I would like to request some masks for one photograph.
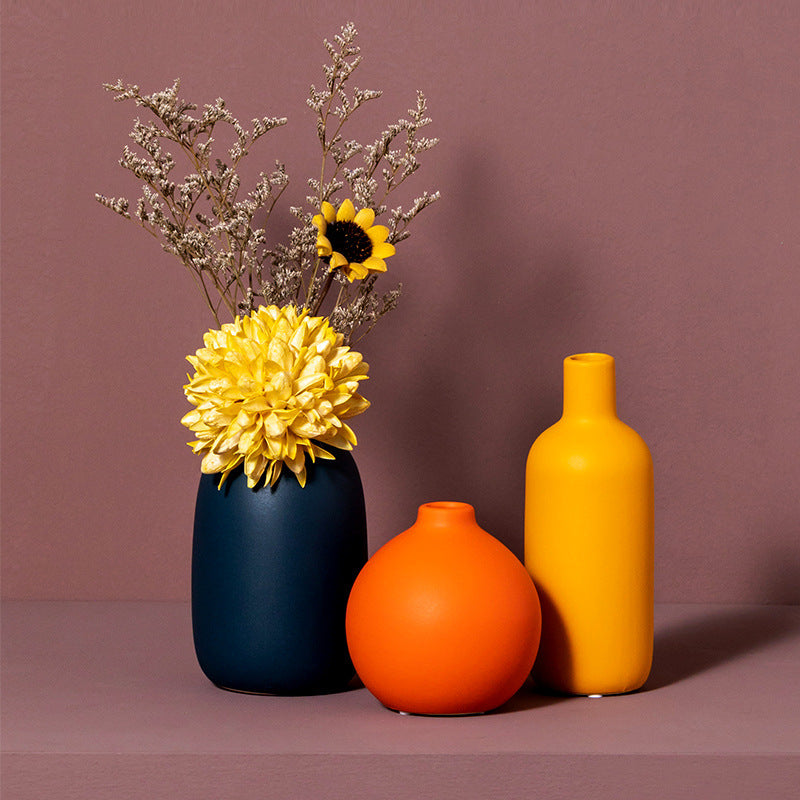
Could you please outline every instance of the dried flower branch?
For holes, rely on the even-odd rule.
[[[319,211],[328,208],[329,224],[340,228],[350,223],[331,216],[332,198],[346,185],[358,206],[372,219],[388,214],[382,239],[377,236],[380,226],[362,229],[376,242],[362,254],[394,252],[394,244],[407,239],[409,222],[439,197],[438,191],[417,197],[406,211],[400,206],[389,212],[385,200],[419,169],[418,155],[430,149],[438,142],[419,134],[429,124],[424,94],[417,92],[416,107],[408,111],[409,119],[401,119],[386,128],[371,146],[343,138],[343,128],[360,107],[381,96],[381,92],[351,86],[351,79],[362,58],[355,43],[358,31],[348,22],[332,42],[324,41],[331,62],[323,67],[325,83],[319,90],[311,86],[307,103],[316,115],[317,135],[323,152],[319,177],[307,180],[311,193],[305,199],[312,210],[292,206],[291,212],[301,223],[290,232],[287,242],[269,245],[267,232],[270,215],[290,182],[282,162],[270,173],[262,172],[254,189],[240,198],[241,183],[237,168],[254,143],[268,132],[287,123],[286,118],[265,117],[253,120],[247,131],[220,97],[197,114],[198,106],[179,98],[180,82],[152,95],[120,80],[103,88],[113,93],[115,101],[133,100],[156,118],[150,121],[135,120],[130,136],[140,153],[126,146],[119,163],[144,184],[131,216],[131,203],[125,198],[95,196],[99,202],[121,216],[135,222],[161,242],[164,249],[178,257],[193,275],[219,327],[223,306],[232,317],[248,314],[259,305],[292,305],[317,315],[336,283],[336,298],[328,314],[332,324],[348,344],[358,330],[363,337],[383,315],[396,306],[400,286],[379,297],[374,294],[377,275],[362,268],[360,263],[320,246]],[[182,182],[172,180],[177,155],[189,163],[190,171]],[[229,143],[223,158],[212,155],[218,139],[227,136]],[[346,260],[349,280],[338,267]],[[363,164],[352,166],[353,159],[361,155]],[[354,225],[369,217],[358,216]]]

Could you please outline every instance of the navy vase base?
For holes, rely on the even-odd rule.
[[[316,689],[310,688],[294,691],[273,691],[251,690],[238,688],[234,688],[211,681],[215,688],[228,692],[252,696],[271,697],[285,697],[318,696],[341,693],[358,690],[360,686],[354,685],[352,681],[343,686],[329,687]]]

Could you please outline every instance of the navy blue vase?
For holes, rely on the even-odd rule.
[[[274,487],[260,485],[249,490],[241,467],[218,489],[219,475],[201,475],[195,514],[192,565],[192,616],[195,651],[203,672],[217,686],[235,691],[283,695],[328,693],[345,689],[354,674],[346,643],[345,616],[350,589],[367,559],[366,517],[363,491],[357,467],[349,452],[336,450],[337,458],[307,464],[307,485],[302,489],[294,476],[285,469]]]

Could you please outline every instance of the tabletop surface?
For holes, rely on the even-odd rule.
[[[336,694],[308,697],[251,696],[218,690],[203,676],[194,658],[188,603],[6,601],[2,611],[2,752],[7,753],[129,753],[478,754],[482,753],[581,754],[800,754],[800,606],[657,605],[654,666],[645,688],[633,694],[595,699],[539,695],[526,687],[502,708],[487,715],[451,718],[404,716],[388,711],[363,687]]]

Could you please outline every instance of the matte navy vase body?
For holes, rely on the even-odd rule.
[[[218,489],[219,475],[201,476],[195,514],[192,566],[192,615],[195,650],[203,672],[215,685],[235,691],[275,694],[316,694],[343,690],[355,674],[346,644],[345,613],[351,587],[367,559],[366,514],[362,487],[356,464],[350,453],[338,450],[336,460],[307,464],[307,483],[303,489],[286,469],[274,487],[248,488],[241,467]]]

